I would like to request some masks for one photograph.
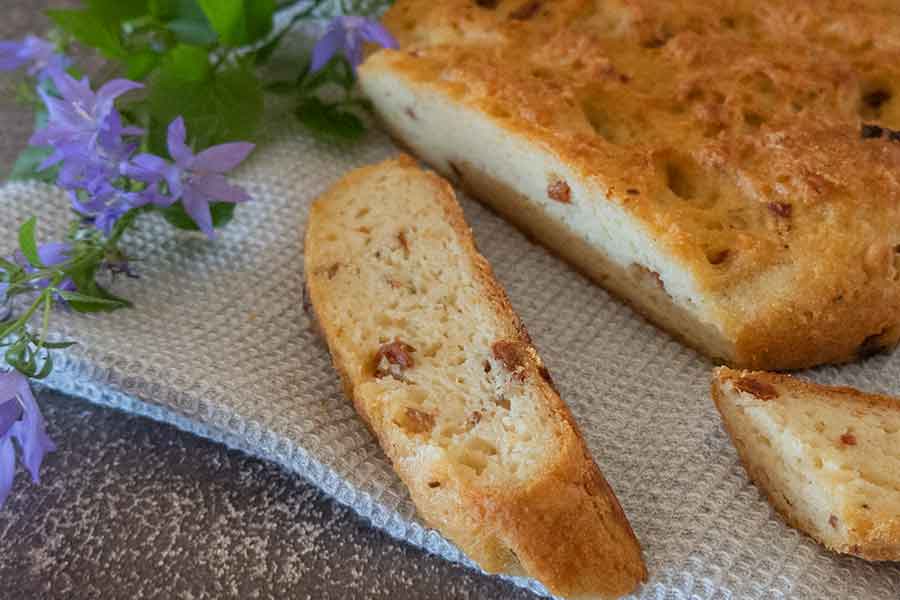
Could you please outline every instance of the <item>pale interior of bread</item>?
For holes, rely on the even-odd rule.
[[[729,362],[736,352],[712,300],[700,292],[690,272],[658,247],[647,231],[597,184],[577,174],[550,151],[503,127],[496,119],[469,108],[438,91],[389,70],[384,56],[374,55],[361,69],[361,85],[389,130],[437,170],[460,181],[482,201],[516,223],[592,277],[634,305],[640,311],[692,345]],[[571,192],[568,204],[549,198],[548,186],[563,180]]]
[[[774,384],[778,398],[762,399],[735,386],[734,379],[724,378],[715,383],[719,388],[719,408],[744,462],[753,477],[768,493],[773,503],[793,524],[835,550],[883,559],[900,549],[896,540],[876,540],[878,528],[890,528],[900,516],[900,402],[895,406],[872,405],[856,396],[830,391],[815,393],[804,388]],[[877,546],[865,547],[870,542]]]
[[[509,315],[500,315],[470,258],[447,219],[442,206],[434,201],[435,187],[426,177],[407,178],[401,174],[384,174],[323,206],[316,232],[318,269],[334,269],[329,285],[330,301],[322,307],[334,330],[340,332],[335,350],[344,357],[344,365],[360,383],[354,391],[373,428],[380,434],[411,487],[434,496],[461,485],[485,488],[511,486],[527,481],[554,459],[558,421],[551,415],[542,391],[530,382],[519,382],[492,353],[492,344],[515,336]],[[382,377],[372,376],[379,347],[396,341],[409,345],[414,366]]]

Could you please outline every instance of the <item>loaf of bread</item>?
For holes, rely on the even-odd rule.
[[[712,396],[743,463],[752,480],[766,493],[770,501],[792,526],[808,534],[833,551],[850,554],[871,560],[900,560],[900,399],[861,393],[853,389],[818,385],[784,375],[719,368],[715,372],[712,384]]]
[[[479,254],[450,185],[436,175],[419,169],[410,158],[401,158],[350,173],[312,205],[305,241],[305,268],[309,297],[347,394],[384,449],[425,522],[452,540],[486,571],[534,576],[554,593],[569,597],[616,597],[632,591],[646,576],[639,545],[615,496],[592,459],[569,410],[560,399],[547,372],[486,260]]]
[[[462,0],[397,0],[383,19],[402,47],[373,53],[359,70],[361,85],[388,130],[409,149],[664,328],[707,355],[737,367],[781,370],[849,360],[895,345],[900,337],[900,17],[896,3],[880,0]]]

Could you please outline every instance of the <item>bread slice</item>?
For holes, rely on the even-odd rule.
[[[719,368],[715,371],[712,384],[712,395],[726,427],[751,478],[768,496],[770,501],[792,526],[810,535],[831,550],[873,560],[900,560],[900,399],[862,393],[850,388],[824,386],[806,382],[784,375]]]
[[[900,128],[900,14],[896,4],[877,0],[670,0],[397,0],[383,20],[400,41],[401,49],[374,52],[359,70],[361,84],[388,130],[415,153],[673,334],[714,358],[737,367],[782,370],[850,360],[896,344],[900,336]]]
[[[486,260],[478,252],[450,185],[436,175],[422,171],[407,157],[354,171],[316,201],[311,210],[305,244],[305,266],[309,296],[346,392],[403,479],[422,518],[454,542],[488,572],[531,575],[556,594],[574,597],[615,597],[631,591],[646,577],[639,545],[615,496],[590,455],[569,410],[560,399],[547,372]]]

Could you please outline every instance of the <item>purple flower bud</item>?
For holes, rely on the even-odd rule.
[[[15,473],[15,448],[13,440],[17,442],[21,452],[20,459],[30,474],[35,483],[39,483],[39,471],[45,455],[55,450],[56,446],[46,433],[44,420],[30,387],[28,380],[20,373],[12,371],[0,373],[0,507],[1,509],[11,489]]]
[[[397,42],[386,28],[375,20],[357,16],[342,16],[334,19],[327,28],[326,32],[314,46],[311,64],[311,71],[316,72],[325,66],[334,55],[340,52],[346,57],[354,69],[363,62],[363,43],[368,42],[377,44],[385,48],[398,49]]]

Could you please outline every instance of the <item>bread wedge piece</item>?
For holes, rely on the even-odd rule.
[[[792,526],[810,535],[831,550],[873,560],[900,560],[900,399],[863,393],[850,388],[823,386],[782,375],[719,368],[715,371],[712,384],[712,396],[743,463],[751,478],[767,495],[770,501]]]
[[[486,571],[534,576],[555,594],[571,597],[616,597],[632,591],[646,576],[639,545],[614,494],[591,457],[577,427],[486,260],[478,252],[450,184],[404,157],[352,172],[312,205],[305,241],[305,266],[309,297],[346,391],[404,481],[423,520],[453,541]]]
[[[361,84],[388,130],[407,147],[665,329],[706,354],[736,367],[781,370],[847,360],[895,345],[900,337],[900,120],[900,15],[896,5],[879,0],[668,0],[397,0],[383,20],[400,41],[401,49],[374,52],[359,71]]]

